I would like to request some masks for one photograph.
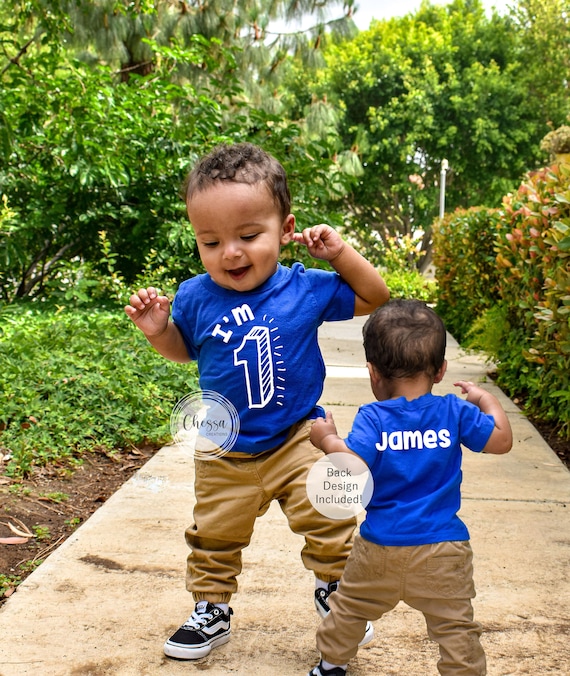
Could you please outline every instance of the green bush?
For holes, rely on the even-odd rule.
[[[460,343],[465,338],[474,320],[498,300],[498,272],[494,248],[497,237],[504,227],[498,210],[479,207],[467,210],[459,209],[433,225],[433,260],[436,270],[435,276],[438,284],[437,310],[446,323],[448,329]]]
[[[304,139],[300,124],[243,103],[243,91],[234,74],[232,50],[220,49],[218,42],[194,35],[191,48],[178,51],[153,45],[157,53],[157,67],[148,77],[130,75],[128,82],[117,82],[112,67],[88,65],[56,51],[27,54],[27,68],[7,68],[1,81],[7,96],[0,96],[0,302],[8,303],[27,297],[58,302],[55,293],[72,293],[80,281],[82,295],[90,282],[107,269],[107,261],[100,261],[101,231],[106,233],[107,254],[114,255],[114,271],[131,285],[144,269],[168,270],[167,277],[181,280],[202,270],[180,191],[185,176],[198,158],[220,142],[249,141],[260,144],[282,161],[287,171],[299,228],[325,221],[338,228],[343,222],[341,203],[355,179],[336,159],[336,138],[320,141]],[[172,82],[172,70],[182,65],[199,68],[209,85],[205,89],[186,81]]]
[[[131,282],[153,247],[173,269],[187,270],[195,264],[184,205],[177,192],[187,168],[199,151],[218,136],[223,112],[219,104],[191,86],[173,85],[164,77],[132,78],[130,82],[117,84],[110,67],[92,67],[51,52],[27,62],[34,75],[32,87],[27,69],[11,68],[5,73],[2,84],[9,96],[0,99],[0,119],[10,131],[10,143],[0,147],[0,196],[6,195],[12,214],[9,231],[0,228],[0,248],[6,251],[0,258],[0,301],[9,302],[19,298],[46,296],[46,282],[53,287],[58,272],[67,279],[80,261],[94,262],[99,253],[98,232],[106,230],[112,249],[118,252],[117,267]],[[208,50],[204,45],[202,57],[207,58]]]
[[[389,289],[392,298],[413,298],[435,304],[437,283],[419,271],[419,263],[425,254],[420,249],[420,243],[409,235],[394,237],[388,235],[382,240],[372,235],[364,245],[361,238],[355,238],[353,232],[347,233],[345,229],[343,236],[359,250],[361,250],[366,258],[377,266]]]
[[[177,401],[197,387],[195,367],[171,363],[156,353],[121,310],[80,309],[39,309],[25,305],[12,305],[0,314],[0,390],[3,394],[0,415],[0,452],[9,456],[8,473],[13,476],[27,475],[35,466],[73,462],[85,452],[96,449],[112,452],[146,443],[161,445],[170,437],[169,416]]]
[[[560,425],[562,434],[570,439],[570,164],[555,164],[529,175],[516,194],[507,196],[504,200],[502,212],[510,231],[502,234],[497,241],[497,263],[501,271],[499,278],[499,292],[509,338],[493,355],[500,360],[499,383],[508,393],[524,391],[527,410],[535,416]]]
[[[394,271],[382,272],[382,275],[390,291],[391,298],[412,298],[424,301],[428,303],[435,303],[437,298],[437,285],[435,281],[427,278],[416,270],[403,269],[398,271]]]
[[[498,383],[509,396],[522,395],[526,412],[536,418],[557,425],[561,436],[570,439],[570,164],[557,164],[529,174],[516,193],[505,197],[501,209],[492,211],[481,209],[458,212],[448,217],[434,229],[434,262],[437,267],[438,307],[450,330],[460,342],[468,346],[483,349],[497,364]]]

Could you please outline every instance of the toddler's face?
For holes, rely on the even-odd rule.
[[[253,290],[266,281],[276,270],[281,246],[290,241],[295,227],[295,216],[289,215],[283,220],[280,213],[267,188],[262,184],[251,185],[228,182],[221,182],[194,195],[187,203],[188,215],[194,229],[200,256],[206,270],[219,286],[241,292]]]

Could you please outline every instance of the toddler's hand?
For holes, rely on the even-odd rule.
[[[459,381],[454,383],[454,386],[461,387],[461,393],[464,394],[468,394],[470,390],[476,386],[473,382],[467,381]]]
[[[157,336],[164,332],[167,328],[170,311],[170,300],[165,296],[159,295],[157,290],[153,287],[149,287],[144,289],[140,289],[137,293],[132,294],[129,299],[129,305],[125,306],[125,312],[130,318],[145,335],[149,337]]]
[[[318,259],[325,260],[330,262],[340,254],[345,247],[345,243],[337,232],[327,224],[321,224],[305,229],[300,233],[294,233],[293,237],[293,241],[306,246],[311,256]]]
[[[468,381],[459,381],[453,384],[456,386],[461,387],[462,393],[467,395],[466,400],[471,403],[480,406],[481,397],[482,397],[486,394],[488,394],[487,391],[472,382]]]
[[[326,418],[316,418],[313,423],[311,428],[310,437],[311,443],[318,448],[322,450],[322,442],[324,438],[330,435],[337,435],[337,429],[333,419],[332,413],[330,411],[326,413]]]

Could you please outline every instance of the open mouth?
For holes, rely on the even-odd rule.
[[[249,266],[245,266],[247,267],[242,267],[227,271],[232,280],[237,281],[241,280],[245,275],[249,269]]]

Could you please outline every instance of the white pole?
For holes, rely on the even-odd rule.
[[[439,216],[441,220],[444,216],[445,212],[445,193],[446,177],[446,173],[448,169],[448,163],[447,159],[443,159],[441,164],[440,183],[440,197]]]

